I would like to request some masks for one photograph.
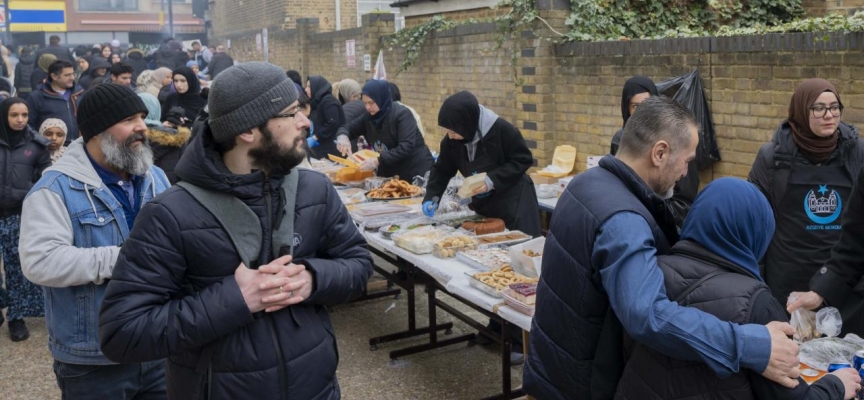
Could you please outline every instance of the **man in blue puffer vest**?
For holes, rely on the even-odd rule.
[[[64,399],[166,399],[164,361],[118,364],[105,357],[100,348],[98,332],[98,311],[108,284],[113,275],[120,249],[127,241],[141,207],[169,187],[169,182],[163,171],[153,165],[153,155],[147,140],[144,119],[148,111],[142,100],[129,87],[107,84],[91,89],[82,99],[77,116],[81,137],[70,144],[62,158],[44,172],[23,203],[21,231],[19,246],[23,273],[33,283],[43,286],[50,351],[54,359],[54,371]]]
[[[527,393],[539,399],[612,399],[628,356],[630,338],[677,359],[701,361],[723,378],[746,367],[791,388],[798,384],[798,346],[785,336],[793,332],[789,324],[741,325],[725,322],[694,308],[682,307],[666,297],[663,273],[657,265],[656,255],[666,254],[679,237],[672,217],[663,200],[672,197],[675,183],[687,173],[688,163],[694,158],[699,138],[695,118],[686,108],[663,96],[652,96],[641,104],[625,126],[618,155],[603,157],[599,166],[577,176],[561,196],[552,219],[544,251],[541,279],[538,288],[536,310],[532,323],[530,346],[524,372],[524,388]]]

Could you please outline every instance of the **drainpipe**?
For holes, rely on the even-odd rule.
[[[335,0],[335,7],[336,29],[337,31],[341,30],[341,1],[339,0]]]

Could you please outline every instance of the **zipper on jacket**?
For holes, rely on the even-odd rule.
[[[279,364],[278,367],[279,378],[281,389],[281,399],[288,400],[287,369],[281,347],[278,337],[275,323],[272,314],[268,314],[267,318],[269,321],[269,326]]]

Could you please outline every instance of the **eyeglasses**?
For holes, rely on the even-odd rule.
[[[811,112],[813,117],[818,118],[824,118],[829,110],[833,117],[838,117],[842,115],[843,107],[842,105],[833,105],[829,107],[822,106],[818,106],[810,107]]]
[[[271,118],[271,119],[280,118],[294,118],[297,113],[301,111],[299,107],[294,107],[296,108],[293,108],[287,112],[282,114],[278,114],[272,117]]]

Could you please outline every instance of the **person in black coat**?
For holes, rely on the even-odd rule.
[[[250,62],[228,70],[209,95],[211,117],[195,135],[175,170],[181,181],[235,200],[237,212],[253,213],[262,238],[258,258],[245,265],[224,226],[182,186],[174,186],[143,207],[128,240],[123,245],[104,298],[99,318],[101,349],[107,358],[120,363],[165,359],[168,398],[187,399],[226,398],[337,399],[341,396],[335,373],[338,361],[336,340],[326,307],[347,302],[361,295],[372,272],[372,259],[365,242],[326,175],[296,167],[305,155],[300,145],[309,122],[297,109],[297,91],[279,67],[268,63]],[[288,213],[294,217],[292,241],[274,237],[290,198],[297,201]],[[298,179],[296,195],[279,190],[292,175]]]
[[[208,70],[211,80],[215,80],[218,75],[225,70],[233,66],[234,62],[233,58],[225,52],[224,46],[219,45],[217,48],[216,52],[213,56],[208,66]]]
[[[318,144],[311,149],[313,158],[321,159],[326,158],[330,154],[338,156],[342,154],[338,150],[335,141],[338,130],[346,123],[344,113],[341,105],[332,93],[332,86],[326,79],[320,76],[310,76],[305,89],[307,95],[311,100],[311,114],[309,119],[312,123],[314,139]]]
[[[668,255],[658,257],[658,264],[663,272],[667,296],[683,306],[697,308],[718,318],[736,324],[767,324],[773,321],[787,322],[788,318],[781,303],[776,300],[760,275],[758,262],[765,254],[775,230],[775,222],[771,206],[755,186],[739,178],[721,178],[708,185],[696,200],[681,232],[681,240],[673,246]],[[743,370],[722,379],[706,365],[698,362],[678,360],[651,349],[646,342],[632,349],[615,397],[620,400],[706,399],[760,399],[839,400],[852,398],[859,388],[860,377],[854,369],[848,368],[830,374],[809,385],[799,376],[797,388],[791,389],[771,381],[752,370]]]
[[[343,107],[346,123],[352,121],[358,117],[362,116],[366,112],[365,107],[361,98],[361,89],[359,83],[358,83],[352,79],[344,79],[339,83],[338,98]]]
[[[361,165],[361,169],[368,170],[377,169],[377,176],[388,177],[398,176],[410,182],[415,176],[425,176],[433,164],[433,158],[417,127],[416,121],[408,109],[392,102],[388,82],[381,80],[368,80],[364,86],[362,96],[367,112],[339,129],[337,136],[337,147],[342,154],[350,154],[352,141],[363,135],[376,152],[380,153],[380,157],[367,159]]]
[[[147,65],[147,61],[144,59],[145,55],[140,49],[136,48],[132,48],[126,52],[126,57],[124,62],[129,65],[133,67],[134,73],[133,71],[132,82],[136,82],[139,75],[144,71],[148,69]]]
[[[183,149],[189,141],[191,137],[191,129],[181,126],[175,129],[167,126],[160,121],[161,107],[157,98],[150,93],[137,93],[148,109],[148,114],[144,121],[147,127],[147,132],[146,134],[153,152],[153,160],[155,165],[163,170],[170,183],[173,185],[177,183],[178,179],[175,173],[176,166],[182,154]]]
[[[843,105],[839,94],[831,83],[823,79],[808,79],[800,84],[793,95],[790,103],[788,119],[780,124],[771,141],[760,148],[749,175],[749,180],[757,186],[768,199],[775,213],[778,229],[763,260],[763,275],[780,304],[786,303],[790,293],[808,291],[811,279],[832,256],[832,250],[845,232],[845,211],[851,205],[850,198],[859,172],[864,166],[864,139],[860,139],[857,127],[842,121]],[[850,308],[839,307],[843,320],[843,333],[861,334],[864,318],[860,305],[864,302],[861,291],[854,291],[851,297]]]
[[[843,331],[861,334],[864,330],[864,302],[861,297],[864,293],[864,245],[864,168],[859,172],[852,192],[845,204],[846,210],[843,214],[842,231],[839,240],[832,249],[830,258],[815,274],[809,282],[809,292],[792,292],[792,295],[798,295],[797,300],[788,304],[788,313],[792,312],[800,307],[809,310],[815,310],[826,305],[839,308],[846,315],[852,313],[848,319],[844,314]]]
[[[111,68],[111,64],[106,60],[99,56],[94,56],[90,58],[90,66],[87,73],[83,75],[79,80],[79,84],[86,90],[91,88],[96,80],[105,78],[109,69]]]
[[[26,47],[22,48],[18,63],[15,68],[14,85],[18,93],[18,97],[25,99],[33,90],[31,84],[31,78],[33,73],[36,68],[36,58],[30,49]]]
[[[162,105],[162,111],[161,120],[166,121],[170,112],[177,107],[182,108],[185,114],[185,120],[181,121],[181,125],[191,127],[201,110],[207,105],[207,101],[200,96],[201,90],[200,82],[197,77],[191,69],[185,66],[176,69],[172,72],[173,86],[176,91],[168,95]]]
[[[7,296],[0,287],[0,299],[9,302],[0,306],[8,306],[9,332],[12,341],[22,341],[30,336],[23,318],[44,316],[43,296],[40,288],[32,283],[23,276],[18,250],[22,207],[25,196],[39,179],[45,169],[51,165],[50,153],[48,149],[48,141],[28,126],[28,105],[23,99],[10,98],[0,104],[0,172],[0,248],[3,254]],[[0,312],[0,325],[4,320]]]
[[[447,98],[439,111],[438,124],[448,132],[441,142],[439,156],[431,170],[423,205],[424,213],[431,217],[438,206],[438,200],[457,171],[466,177],[480,173],[487,173],[485,185],[474,191],[470,206],[477,213],[486,217],[503,219],[508,229],[521,231],[535,237],[541,236],[539,206],[533,183],[526,173],[533,163],[533,157],[518,129],[478,103],[477,97],[467,91],[461,91]]]
[[[47,83],[49,77],[48,70],[50,65],[58,59],[52,53],[46,53],[37,58],[37,67],[33,69],[30,79],[30,83],[32,91],[37,91],[40,84]]]

